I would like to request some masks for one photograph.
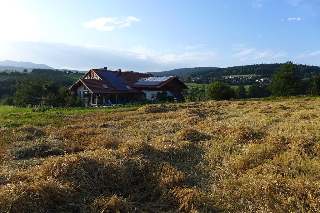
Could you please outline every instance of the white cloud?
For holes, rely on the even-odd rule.
[[[246,49],[242,51],[233,55],[233,57],[240,58],[250,54],[254,51],[256,50],[254,49]]]
[[[300,21],[302,19],[299,17],[295,17],[297,18],[288,18],[287,21]]]
[[[232,50],[237,51],[242,51],[246,49],[248,48],[246,48],[247,44],[232,44],[234,45],[230,45],[232,46]]]
[[[268,50],[255,52],[253,59],[258,59],[263,58],[269,56],[270,56],[270,55],[272,51],[269,49]]]
[[[110,31],[114,29],[116,27],[125,27],[130,26],[132,22],[136,22],[140,21],[140,19],[130,16],[126,17],[104,17],[93,20],[88,22],[84,22],[83,25],[84,27],[89,28],[95,28],[100,31]]]
[[[259,8],[261,8],[263,5],[264,0],[256,0],[252,3],[252,7],[256,9]]]
[[[318,55],[320,55],[320,49],[319,51],[311,52],[310,51],[307,53],[301,53],[296,57],[301,58],[312,57]]]
[[[288,0],[288,1],[291,5],[296,7],[297,6],[301,3],[300,2],[304,1],[302,0]]]
[[[5,48],[0,50],[0,61],[8,59],[16,61],[29,61],[41,64],[46,64],[55,68],[65,68],[81,70],[88,70],[92,68],[98,68],[107,66],[110,70],[115,70],[120,68],[124,70],[132,70],[144,72],[151,71],[161,71],[184,67],[205,66],[217,66],[216,62],[219,61],[215,52],[197,52],[173,53],[169,51],[165,53],[155,50],[147,48],[147,46],[136,46],[129,50],[119,49],[104,46],[82,45],[76,45],[57,42],[45,42],[41,41],[37,42],[27,41],[7,41],[3,42],[0,42],[0,46]]]
[[[308,55],[313,56],[320,54],[320,51],[315,51],[317,52],[313,52]]]
[[[216,58],[217,57],[217,53],[213,52],[192,52],[190,53],[186,53],[181,55],[175,54],[168,54],[158,57],[157,60],[158,61],[162,63],[181,62],[182,64],[182,62],[186,63],[187,62],[204,61],[209,59],[211,60]]]
[[[279,58],[287,56],[287,52],[283,51],[282,51],[278,53],[273,56],[272,58]]]
[[[124,24],[118,27],[120,27],[120,28],[128,26],[130,26],[130,23],[126,23]]]
[[[197,44],[199,45],[191,46],[186,46],[185,49],[190,49],[188,50],[192,49],[196,49],[201,48],[207,46],[204,44]]]
[[[161,55],[161,51],[157,51],[152,49],[148,49],[147,46],[137,45],[131,49],[129,50],[131,55],[135,55],[137,58],[142,59],[154,58],[160,55]]]
[[[238,52],[235,54],[231,56],[238,59],[241,61],[248,61],[252,62],[255,60],[265,58],[272,58],[272,51],[271,49],[263,50],[259,50],[252,48],[248,48],[247,45],[243,44],[240,44],[236,45],[231,45],[233,46],[233,50]],[[240,51],[239,53],[238,51]]]

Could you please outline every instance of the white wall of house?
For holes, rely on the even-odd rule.
[[[77,88],[77,92],[78,96],[81,96],[79,97],[84,98],[84,92],[86,92],[90,93],[87,88],[83,85],[82,85]]]
[[[83,96],[84,86],[82,85],[77,88],[77,92],[78,96],[82,97],[81,98],[85,97]]]
[[[146,95],[146,99],[152,100],[152,99],[156,98],[157,93],[162,92],[164,91],[154,91],[142,90]],[[167,92],[167,96],[173,96],[173,94],[171,92],[167,91],[165,92]]]

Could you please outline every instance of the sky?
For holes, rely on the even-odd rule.
[[[0,0],[0,60],[27,61],[62,69],[88,70],[92,68],[107,67],[112,70],[120,69],[144,72],[153,71],[161,71],[189,67],[225,67],[265,63],[282,63],[289,61],[299,64],[320,66],[320,0],[184,0],[66,0]]]

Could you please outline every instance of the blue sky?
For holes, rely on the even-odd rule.
[[[111,69],[117,69],[141,71],[160,71],[186,67],[211,66],[225,67],[241,65],[292,61],[296,63],[320,66],[320,0],[224,0],[197,1],[163,0],[159,1],[151,0],[106,0],[102,1],[94,0],[0,0],[0,60],[28,61],[46,64],[55,68],[64,68],[84,70],[106,66]]]

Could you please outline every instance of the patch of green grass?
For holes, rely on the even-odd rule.
[[[17,107],[13,106],[0,106],[0,114],[1,118],[2,116],[14,113],[20,113],[18,114],[32,112],[32,109],[28,108]]]
[[[203,86],[204,84],[206,89],[207,86],[209,86],[209,84],[205,84],[193,83],[184,83],[190,88],[188,89],[195,88],[202,88]]]
[[[253,85],[243,85],[248,92],[248,88]],[[241,85],[232,85],[231,88],[235,89]]]
[[[46,111],[40,112],[35,112],[29,108],[24,108],[9,106],[0,106],[0,127],[14,128],[25,125],[42,126],[47,126],[51,125],[56,126],[61,126],[66,124],[66,122],[73,122],[71,121],[66,121],[66,116],[75,115],[81,115],[97,113],[114,112],[132,111],[137,109],[141,106],[130,105],[128,106],[122,106],[103,108],[76,107],[67,107],[53,108]]]
[[[80,78],[84,76],[84,74],[65,74],[64,77],[66,77],[66,78],[74,81],[75,82],[80,79]]]
[[[191,83],[184,83],[190,88],[188,89],[196,88],[200,88],[200,90],[203,86],[204,84],[206,89],[209,85],[210,84],[205,84]],[[242,85],[244,86],[247,91],[248,89],[251,85]],[[232,85],[231,87],[235,89],[236,88],[240,86],[238,85]]]
[[[229,76],[234,77],[248,77],[253,76],[254,77],[258,77],[261,75],[252,74],[248,74],[246,75],[234,75],[220,76],[223,77],[231,77]]]

